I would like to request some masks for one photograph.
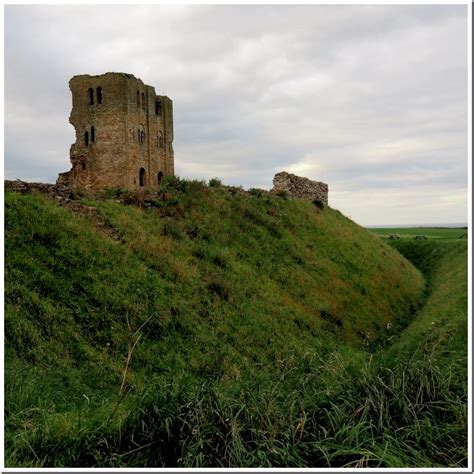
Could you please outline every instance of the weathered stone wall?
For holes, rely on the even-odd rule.
[[[68,84],[72,93],[73,105],[69,121],[75,127],[76,141],[71,147],[70,156],[72,167],[70,171],[59,175],[57,184],[71,185],[94,190],[110,187],[127,189],[150,188],[156,187],[163,177],[174,174],[173,129],[173,117],[172,102],[168,97],[156,95],[154,88],[145,84],[139,79],[130,74],[120,73],[108,73],[98,76],[82,75],[73,77]]]
[[[61,204],[65,204],[74,201],[78,203],[82,197],[87,197],[92,198],[94,194],[92,191],[88,191],[81,188],[74,188],[58,184],[27,182],[18,179],[13,181],[9,180],[4,180],[4,187],[5,191],[11,191],[22,194],[39,193],[44,194],[56,200]]]
[[[313,201],[318,200],[327,205],[328,203],[328,186],[326,183],[313,181],[306,178],[297,176],[286,172],[281,172],[274,175],[272,193],[275,193],[283,191],[287,193],[290,197]]]

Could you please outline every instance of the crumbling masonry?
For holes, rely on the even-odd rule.
[[[291,197],[301,199],[313,201],[319,201],[327,206],[328,202],[328,186],[326,183],[313,181],[306,178],[297,176],[286,172],[281,172],[274,175],[272,193],[277,193],[282,191],[286,193]]]
[[[69,81],[73,104],[69,121],[75,127],[76,141],[70,148],[71,170],[58,176],[57,184],[95,190],[110,188],[134,189],[157,187],[165,176],[174,175],[173,128],[173,115],[172,102],[168,97],[156,95],[154,88],[145,84],[139,79],[130,74],[109,72],[98,76],[83,75],[75,76]]]

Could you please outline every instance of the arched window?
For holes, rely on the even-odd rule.
[[[137,89],[136,95],[137,107],[140,107],[140,93]]]
[[[89,99],[89,105],[93,105],[94,103],[94,92],[92,88],[90,88],[88,89]]]
[[[87,130],[84,135],[85,141],[85,146],[89,146],[89,133]]]
[[[93,125],[91,128],[91,142],[95,142],[95,129]]]
[[[145,134],[145,130],[143,125],[140,125],[140,127],[138,130],[138,143],[143,144],[145,143],[145,139],[146,135]]]
[[[146,185],[146,173],[144,168],[141,168],[139,172],[139,183],[140,187],[142,187]]]
[[[163,148],[163,138],[162,133],[160,130],[158,133],[157,142],[158,148]]]
[[[155,111],[156,115],[162,115],[162,102],[159,100],[158,99],[155,103]]]
[[[159,186],[162,181],[164,177],[164,176],[163,172],[160,171],[157,176],[157,177],[158,184]]]
[[[142,91],[141,98],[142,103],[142,107],[143,109],[147,108],[145,106],[145,95]]]
[[[97,102],[98,104],[102,104],[103,102],[102,91],[102,87],[98,87],[96,90]]]

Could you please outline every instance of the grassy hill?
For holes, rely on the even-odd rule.
[[[440,266],[424,275],[388,244],[329,207],[322,209],[311,203],[174,179],[163,185],[161,192],[147,196],[112,191],[98,196],[75,196],[75,213],[42,194],[5,194],[5,382],[6,386],[5,461],[7,466],[122,466],[133,467],[188,466],[352,466],[463,465],[464,411],[443,404],[448,417],[429,429],[434,443],[448,425],[452,431],[444,453],[420,452],[415,442],[429,427],[399,430],[413,424],[413,413],[377,412],[377,397],[388,397],[386,390],[397,390],[398,376],[410,375],[416,393],[420,370],[433,375],[438,368],[418,357],[414,365],[399,362],[415,354],[426,323],[417,329],[416,311],[435,293]],[[465,320],[463,287],[459,286],[457,313],[460,357],[466,344],[462,337]],[[465,374],[458,363],[457,384],[445,387],[444,395],[462,400]],[[431,422],[432,398],[416,405],[419,415]],[[397,336],[412,327],[417,336],[403,347]],[[463,280],[462,249],[459,245],[459,272],[452,277]],[[384,379],[389,369],[395,376],[392,383]],[[452,324],[439,317],[440,326]],[[443,354],[444,367],[451,367]],[[454,455],[450,443],[458,447]]]

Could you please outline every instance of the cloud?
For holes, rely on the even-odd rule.
[[[54,6],[6,5],[5,14],[5,177],[52,181],[59,172],[69,169],[68,148],[74,140],[74,129],[67,123],[72,101],[67,83],[74,74],[120,71],[132,73],[174,100],[176,172],[182,177],[202,179],[218,176],[228,183],[269,188],[275,171],[286,170],[329,183],[331,204],[362,224],[417,223],[467,221],[467,5],[422,5],[304,5],[173,6],[157,5],[131,6]]]

